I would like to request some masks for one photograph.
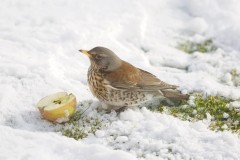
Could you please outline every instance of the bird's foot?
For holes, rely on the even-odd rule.
[[[117,107],[115,106],[109,105],[102,103],[102,104],[101,108],[100,105],[97,109],[98,112],[103,112],[108,114],[112,112],[113,111],[114,111],[118,114],[126,110],[128,108],[125,106],[121,107]]]
[[[128,107],[124,106],[120,108],[115,110],[118,114],[121,112],[125,111],[127,108]]]

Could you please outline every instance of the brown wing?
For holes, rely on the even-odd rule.
[[[141,73],[140,80],[138,83],[138,87],[139,86],[144,89],[147,90],[154,90],[171,89],[175,89],[178,87],[174,85],[171,85],[162,81],[159,79],[154,75],[148,72],[141,69],[139,69]]]
[[[115,88],[127,88],[136,86],[140,79],[140,71],[136,68],[130,64],[124,61],[122,61],[122,66],[116,70],[112,71],[114,72],[107,73],[105,74],[105,78],[109,84],[110,85]]]
[[[164,89],[174,89],[178,86],[170,85],[158,79],[157,77],[150,73],[146,71],[139,69],[128,63],[124,61],[121,62],[123,62],[121,67],[118,69],[112,72],[108,73],[105,74],[105,78],[107,81],[108,85],[109,85],[114,88],[123,89],[127,89],[141,91],[141,90],[148,91],[146,90],[153,91]]]

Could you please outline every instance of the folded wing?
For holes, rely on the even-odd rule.
[[[178,86],[168,84],[162,81],[152,74],[148,72],[141,69],[137,68],[130,64],[124,61],[123,62],[122,67],[121,67],[113,72],[107,73],[105,75],[106,83],[111,87],[118,89],[126,89],[138,91],[155,91],[167,89],[176,89],[177,87]]]

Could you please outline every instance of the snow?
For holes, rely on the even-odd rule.
[[[194,33],[201,34],[205,33],[208,27],[208,25],[204,19],[202,18],[196,17],[198,18],[195,18],[189,22],[189,31],[192,31]]]
[[[233,107],[237,109],[238,107],[240,110],[240,101],[235,101],[230,103],[230,107]]]
[[[180,121],[180,120],[168,115],[155,113],[145,108],[133,110],[129,109],[124,112],[120,113],[120,117],[114,117],[110,114],[105,114],[100,117],[102,121],[109,125],[108,128],[101,137],[97,136],[90,139],[84,139],[84,142],[92,144],[102,144],[111,146],[114,149],[127,151],[139,157],[144,157],[147,159],[159,159],[159,155],[163,159],[173,158],[188,159],[192,158],[205,159],[237,159],[239,156],[239,139],[230,133],[228,132],[215,132],[208,130],[206,125],[202,122],[197,122],[193,123]],[[122,117],[127,117],[131,114],[131,118],[122,120]],[[136,112],[135,116],[131,113]]]
[[[229,119],[229,114],[228,114],[224,112],[223,114],[223,118],[227,119],[228,117]]]
[[[132,160],[137,159],[128,153],[119,150],[117,151],[109,149],[100,145],[92,145],[88,144],[88,145],[82,143],[82,142],[60,136],[53,133],[43,132],[32,132],[20,130],[13,129],[9,127],[5,126],[0,126],[1,136],[0,138],[1,142],[5,142],[0,147],[1,152],[0,153],[0,159],[7,159],[5,160],[14,159],[35,159],[39,160],[46,159],[52,159],[65,160],[66,158],[70,160],[79,159],[84,159],[95,160],[96,158],[102,160],[109,160],[113,159],[122,160]]]
[[[240,159],[240,140],[238,136],[229,132],[215,132],[208,129],[208,124],[201,121],[197,122],[186,122],[165,114],[151,112],[144,107],[140,109],[136,108],[126,110],[118,115],[113,112],[109,114],[97,113],[96,108],[99,104],[91,94],[87,84],[87,71],[89,64],[88,58],[79,53],[78,49],[90,49],[96,46],[104,46],[114,51],[123,59],[145,70],[149,71],[168,83],[179,85],[179,89],[185,92],[199,91],[209,95],[220,95],[238,100],[231,103],[230,107],[239,108],[240,87],[236,86],[230,73],[233,68],[240,72],[239,38],[240,34],[240,2],[233,0],[179,0],[154,0],[150,1],[138,0],[126,1],[128,0],[116,1],[106,0],[102,1],[92,0],[54,0],[50,1],[44,0],[2,0],[0,7],[0,107],[0,159],[120,159],[234,159]],[[99,117],[107,126],[82,140],[77,141],[63,136],[55,132],[56,126],[42,119],[36,107],[37,102],[42,98],[56,92],[66,92],[75,94],[79,103],[86,102],[85,106],[91,106],[86,114]],[[219,48],[211,53],[205,54],[196,52],[190,55],[178,50],[175,46],[184,39],[197,42],[211,38]]]
[[[118,143],[123,143],[128,141],[129,140],[127,136],[118,136],[115,141]]]

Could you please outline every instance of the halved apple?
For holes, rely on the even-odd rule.
[[[76,98],[73,94],[69,94],[66,92],[59,92],[45,97],[40,100],[37,104],[37,106],[42,116],[46,119],[53,122],[57,122],[60,123],[68,121],[71,116],[72,116],[76,109]]]

